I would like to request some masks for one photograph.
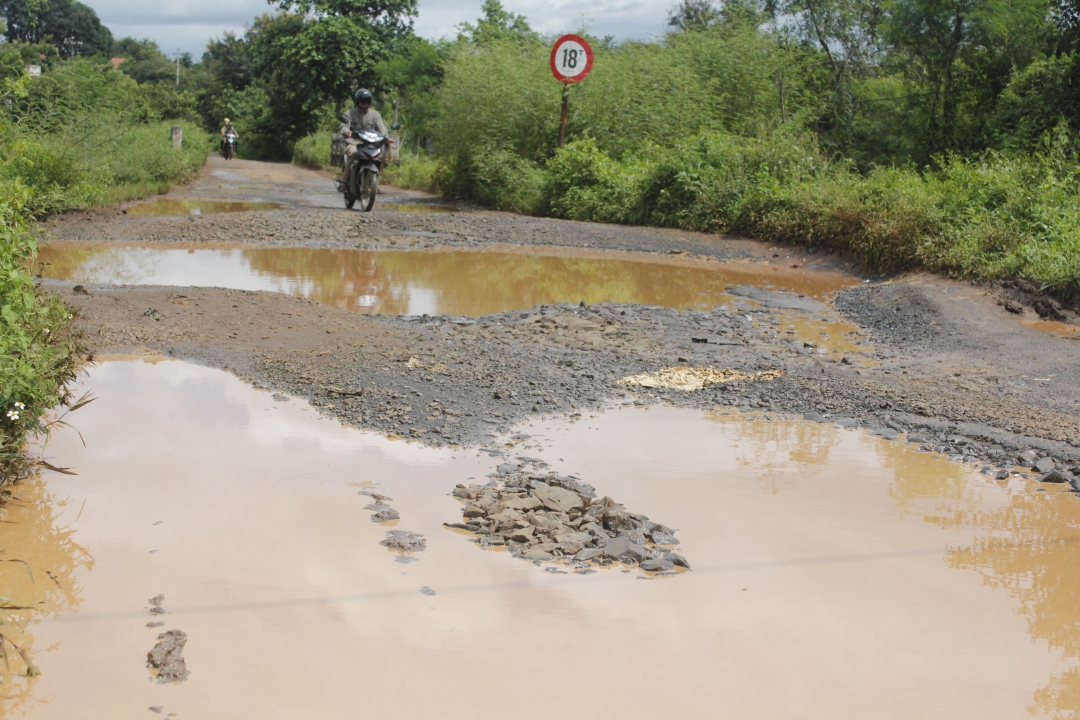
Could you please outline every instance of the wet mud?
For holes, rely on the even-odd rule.
[[[914,445],[831,423],[656,406],[615,408],[577,421],[529,419],[482,452],[428,448],[341,426],[296,397],[285,403],[222,372],[178,362],[124,361],[96,366],[84,383],[99,395],[74,428],[58,430],[46,452],[51,463],[80,468],[78,478],[50,473],[18,486],[20,502],[6,507],[1,529],[5,550],[33,564],[33,582],[23,567],[0,563],[3,582],[21,600],[46,599],[49,607],[6,612],[42,675],[3,675],[0,717],[99,719],[156,712],[211,719],[235,717],[236,706],[266,718],[350,715],[361,692],[371,713],[405,717],[496,718],[511,704],[522,718],[547,718],[553,705],[640,719],[654,716],[776,718],[1066,717],[1079,712],[1080,667],[1072,601],[1078,591],[1070,541],[1080,523],[1080,504],[1070,492],[1015,475],[1000,481]],[[444,528],[463,512],[456,485],[506,484],[551,471],[679,529],[679,554],[692,559],[694,570],[666,578],[618,563],[582,575],[473,549],[462,531]],[[597,693],[590,683],[551,683],[539,703],[533,673],[505,671],[523,662],[558,668],[584,648],[604,648],[604,657],[660,658],[678,685],[645,682],[630,693]],[[190,637],[182,655],[192,671],[185,682],[148,682],[146,657],[162,631],[145,628],[147,607],[168,607],[167,620]],[[426,548],[408,558],[383,544],[389,529],[366,521],[372,492],[391,499],[409,532],[424,537]],[[616,686],[625,679],[625,664],[603,660],[588,665],[592,683]],[[281,658],[290,638],[303,649],[299,663]],[[146,587],[161,589],[160,606],[147,601]]]

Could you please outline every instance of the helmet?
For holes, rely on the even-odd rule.
[[[229,124],[231,122],[229,118],[225,118],[224,121],[225,124]]]
[[[354,100],[356,104],[366,103],[370,104],[373,99],[372,93],[368,89],[360,88],[354,95]]]

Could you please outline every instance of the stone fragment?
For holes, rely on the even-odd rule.
[[[679,541],[670,534],[654,529],[650,535],[653,542],[658,545],[665,546],[671,546],[678,545]]]
[[[1008,470],[1002,469],[995,474],[995,479],[1000,480],[1004,480],[1008,479],[1010,475]]]
[[[543,507],[543,503],[538,498],[529,495],[513,497],[504,499],[502,503],[505,507],[522,511],[535,510]]]
[[[532,548],[524,553],[522,557],[527,560],[534,561],[549,561],[554,559],[554,557],[551,553],[538,548]]]
[[[672,560],[665,558],[660,558],[656,559],[647,559],[641,562],[640,566],[643,570],[650,571],[663,571],[672,570],[674,567],[674,563]]]
[[[535,497],[546,507],[550,509],[565,512],[575,508],[580,509],[585,507],[585,500],[578,494],[560,487],[550,486],[544,488],[540,488],[535,491]]]
[[[1038,453],[1034,450],[1028,450],[1021,453],[1017,458],[1017,463],[1022,466],[1031,467],[1036,461],[1038,457]]]
[[[178,682],[187,678],[188,672],[182,653],[187,641],[187,635],[181,630],[171,630],[159,635],[157,643],[147,656],[147,666],[158,671],[157,678],[158,682]]]
[[[1059,470],[1054,469],[1047,472],[1037,479],[1040,482],[1055,483],[1064,483],[1069,482],[1070,478],[1064,473]]]
[[[509,538],[516,542],[528,542],[532,540],[534,536],[534,529],[531,525],[523,528],[518,528],[509,533]]]
[[[690,566],[684,557],[678,554],[674,553],[668,553],[663,557],[666,559],[672,561],[675,565],[690,569]]]
[[[1053,459],[1049,457],[1044,457],[1036,462],[1032,468],[1042,473],[1049,473],[1055,469],[1056,465]]]
[[[574,555],[574,559],[578,561],[587,561],[603,555],[604,554],[604,550],[600,548],[585,548]]]
[[[399,513],[395,510],[391,509],[387,509],[371,514],[371,522],[382,523],[400,519]]]
[[[386,536],[379,544],[391,550],[402,552],[418,552],[426,549],[426,540],[423,535],[408,531],[395,529],[387,531]]]
[[[482,517],[487,515],[487,509],[481,505],[473,503],[469,505],[464,509],[463,514],[465,518],[473,518]]]

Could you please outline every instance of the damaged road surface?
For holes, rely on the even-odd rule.
[[[235,718],[237,706],[262,718],[350,717],[361,697],[367,714],[391,717],[549,717],[551,706],[620,717],[757,718],[1067,717],[1080,714],[1080,657],[1070,601],[1079,594],[1071,534],[1080,523],[1080,386],[1075,315],[1022,284],[977,286],[929,277],[863,278],[844,259],[703,234],[578,223],[448,207],[432,197],[391,189],[373,214],[345,213],[326,176],[291,166],[211,159],[200,180],[157,201],[64,216],[51,223],[43,284],[71,299],[98,363],[80,381],[100,398],[55,434],[44,452],[50,464],[80,473],[27,479],[0,519],[3,636],[35,663],[39,676],[8,653],[14,670],[0,679],[0,717],[111,719],[152,712],[166,717]],[[595,693],[595,687],[625,685],[627,667],[660,659],[665,682],[642,683],[631,693]],[[537,685],[533,667],[564,668],[585,666],[584,682]]]

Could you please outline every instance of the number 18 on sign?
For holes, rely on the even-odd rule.
[[[558,39],[553,47],[550,59],[551,70],[556,79],[564,83],[558,146],[562,148],[565,138],[565,131],[568,118],[569,85],[584,80],[592,69],[594,54],[588,43],[578,35],[568,34]]]

